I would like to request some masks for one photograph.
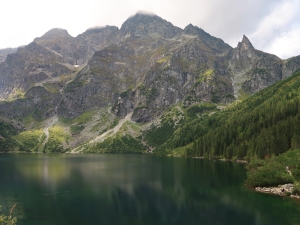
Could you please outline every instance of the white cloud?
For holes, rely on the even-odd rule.
[[[300,34],[300,16],[298,10],[300,7],[300,0],[295,0],[293,1],[286,1],[282,4],[278,5],[273,11],[262,20],[256,31],[251,34],[250,38],[256,48],[278,55],[279,57],[286,58],[295,55],[300,54],[299,44]]]
[[[284,59],[286,59],[292,56],[300,55],[300,27],[298,26],[297,26],[286,32],[282,33],[272,40],[272,42],[267,46],[266,50],[267,52],[271,52],[276,55]]]
[[[27,44],[32,41],[35,37],[39,37],[52,28],[65,28],[72,36],[76,36],[89,28],[97,26],[114,25],[120,27],[125,20],[130,16],[141,10],[152,12],[177,26],[183,28],[190,23],[200,27],[212,35],[221,38],[226,42],[235,47],[241,39],[243,34],[247,35],[253,43],[255,47],[261,50],[283,55],[288,57],[294,54],[300,54],[300,52],[289,45],[285,47],[279,47],[284,45],[285,40],[290,41],[289,37],[296,41],[299,34],[297,23],[300,24],[300,18],[296,12],[300,7],[299,0],[209,0],[112,0],[108,1],[104,0],[46,0],[42,1],[38,0],[12,0],[1,3],[1,12],[0,17],[1,25],[0,48],[10,47],[14,47]]]

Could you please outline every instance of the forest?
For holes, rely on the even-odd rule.
[[[300,71],[297,71],[294,75],[267,88],[257,93],[240,103],[235,103],[223,110],[212,115],[198,116],[200,115],[192,115],[187,118],[179,129],[158,149],[162,152],[167,149],[174,149],[186,146],[184,156],[189,157],[223,158],[232,159],[243,159],[247,160],[252,157],[256,157],[262,159],[269,158],[272,154],[278,155],[287,151],[292,148],[300,148],[300,103]]]

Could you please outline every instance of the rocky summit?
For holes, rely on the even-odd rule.
[[[115,126],[114,119],[121,120],[130,114],[130,121],[140,123],[151,123],[172,107],[179,104],[183,107],[190,107],[194,105],[207,103],[222,107],[237,100],[242,99],[276,82],[289,76],[300,68],[300,56],[284,60],[276,56],[255,49],[248,38],[245,35],[235,49],[220,39],[212,36],[200,28],[191,24],[182,29],[156,15],[138,13],[126,20],[121,27],[110,26],[90,28],[76,37],[72,37],[66,30],[55,28],[40,37],[35,38],[33,42],[17,49],[0,50],[1,59],[0,64],[0,112],[1,116],[24,123],[25,129],[38,129],[47,128],[49,120],[54,117],[60,118],[61,125],[72,138],[78,138],[84,131],[91,132],[82,139],[82,143],[97,137]],[[90,116],[96,124],[88,131],[78,118],[91,112]],[[108,113],[105,118],[109,123],[100,125],[99,121],[104,120],[103,112]],[[124,132],[135,136],[133,130]],[[63,147],[77,145],[64,143]]]

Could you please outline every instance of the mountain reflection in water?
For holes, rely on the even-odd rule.
[[[256,193],[244,187],[245,171],[244,165],[228,162],[213,161],[198,159],[170,158],[166,157],[153,157],[146,155],[116,155],[104,154],[100,155],[42,154],[0,154],[0,161],[0,205],[2,205],[3,213],[8,213],[11,206],[17,203],[14,213],[18,218],[18,224],[106,224],[221,224],[246,224],[300,224],[300,205],[295,201],[288,198],[284,200],[281,197]]]

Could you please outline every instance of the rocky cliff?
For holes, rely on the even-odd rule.
[[[34,42],[40,45],[62,57],[64,63],[68,63],[72,65],[79,65],[87,63],[90,58],[92,57],[95,52],[100,50],[104,48],[113,43],[118,42],[119,29],[114,26],[105,26],[107,27],[91,28],[76,37],[69,35],[67,31],[62,29],[56,28],[49,31],[41,37],[34,39]]]
[[[34,42],[24,47],[17,49],[19,50],[15,53],[8,55],[6,61],[0,64],[0,93],[1,99],[11,100],[23,97],[26,91],[31,87],[45,80],[54,78],[59,76],[65,74],[71,73],[71,71],[66,65],[62,64],[62,57],[42,47]]]
[[[4,62],[6,60],[7,56],[8,55],[16,52],[17,50],[17,48],[8,48],[4,49],[0,49],[0,63]]]

